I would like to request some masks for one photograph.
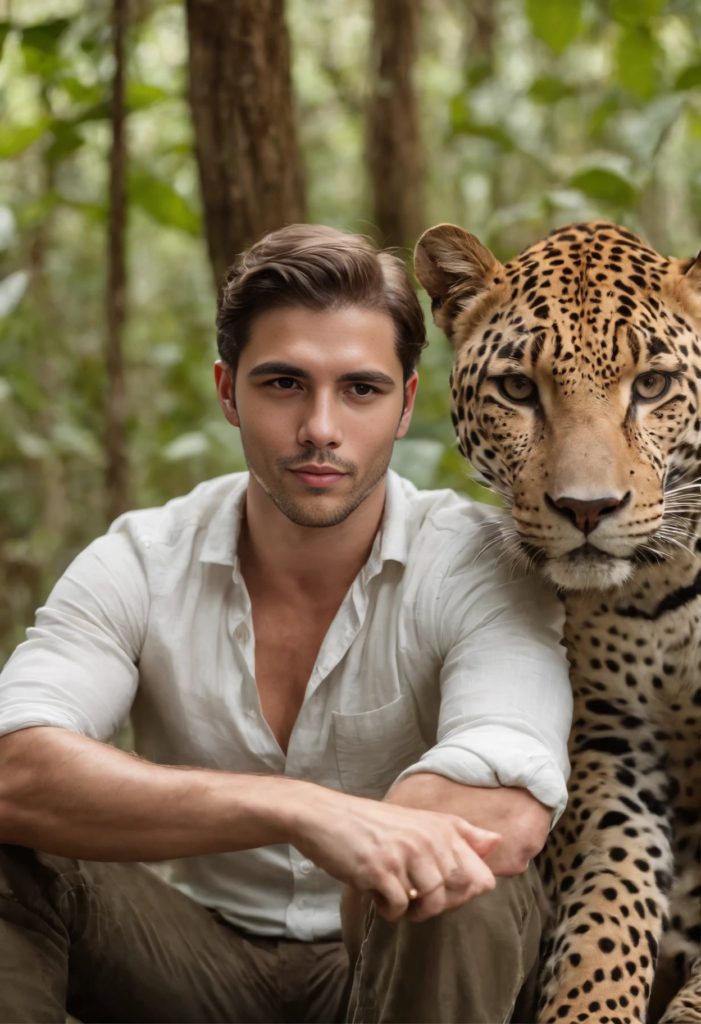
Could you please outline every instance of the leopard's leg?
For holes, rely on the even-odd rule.
[[[544,854],[544,882],[555,903],[555,920],[546,948],[538,1020],[545,1022],[602,1022],[626,1024],[645,1020],[672,876],[672,866],[666,798],[667,774],[625,739],[600,726],[585,733],[573,733],[572,768],[569,805]]]
[[[701,1024],[701,955],[691,966],[688,980],[668,1005],[658,1024]]]
[[[661,1015],[656,1013],[654,1020],[659,1019],[660,1024],[701,1024],[701,845],[697,838],[699,825],[697,821],[689,821],[684,828],[679,828],[678,843],[678,875],[675,882],[670,911],[670,928],[663,945],[664,956],[676,977],[675,994],[666,1007],[662,1000],[657,1000],[653,990],[653,1004],[655,1011],[659,1003]]]

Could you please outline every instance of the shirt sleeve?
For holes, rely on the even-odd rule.
[[[568,769],[567,741],[572,717],[572,700],[567,661],[561,638],[564,613],[555,596],[535,577],[508,579],[506,573],[493,564],[478,574],[467,569],[443,578],[424,610],[441,664],[437,743],[401,774],[400,779],[419,772],[432,772],[463,784],[484,787],[508,786],[524,788],[553,811],[553,825],[566,806]]]
[[[144,569],[127,534],[114,532],[98,539],[77,557],[54,588],[45,605],[38,610],[35,625],[27,631],[27,640],[17,648],[0,675],[0,735],[32,726],[60,726],[103,741],[113,736],[131,708],[138,682],[137,664],[146,628],[149,601]]]

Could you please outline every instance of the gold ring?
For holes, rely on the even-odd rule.
[[[407,892],[407,896],[410,901],[415,900],[419,898],[419,892],[416,888],[412,887]]]

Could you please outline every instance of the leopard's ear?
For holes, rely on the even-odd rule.
[[[434,322],[451,338],[453,331],[453,323],[457,314],[481,293],[489,288],[501,266],[492,253],[473,235],[461,228],[450,224],[441,224],[427,230],[420,238],[415,249],[415,270],[417,278],[431,297]]]
[[[684,275],[689,283],[701,293],[701,250],[695,258],[688,260],[684,270]]]

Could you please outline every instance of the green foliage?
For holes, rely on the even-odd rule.
[[[526,0],[526,13],[535,36],[544,42],[557,54],[561,54],[578,36],[582,27],[582,5],[580,0],[568,0],[564,3],[559,0]]]
[[[701,8],[687,0],[434,0],[423,21],[422,51],[416,71],[427,147],[428,222],[461,222],[505,258],[561,223],[593,217],[615,218],[640,232],[663,252],[687,256],[701,245]],[[67,0],[21,0],[0,25],[0,196],[0,520],[0,663],[69,559],[105,527],[102,418],[106,380],[103,360],[107,173],[111,63],[106,5]],[[172,0],[139,0],[130,26],[127,104],[129,151],[129,286],[126,340],[131,501],[135,507],[158,503],[207,477],[244,467],[238,435],[222,420],[212,390],[214,296],[202,231],[196,167],[186,97],[186,36],[183,4]],[[363,171],[370,26],[368,0],[286,0],[311,219],[368,232],[369,198]],[[423,359],[419,400],[410,435],[396,447],[395,464],[423,486],[463,488],[484,497],[455,446],[447,409],[450,346],[434,327]]]
[[[604,204],[610,204],[620,209],[628,209],[634,206],[637,196],[637,190],[623,177],[615,172],[602,167],[596,167],[580,171],[570,178],[569,184],[587,196]]]
[[[200,218],[193,206],[167,182],[144,171],[135,171],[130,174],[128,192],[130,204],[143,210],[161,225],[174,228],[198,237],[201,230]]]

